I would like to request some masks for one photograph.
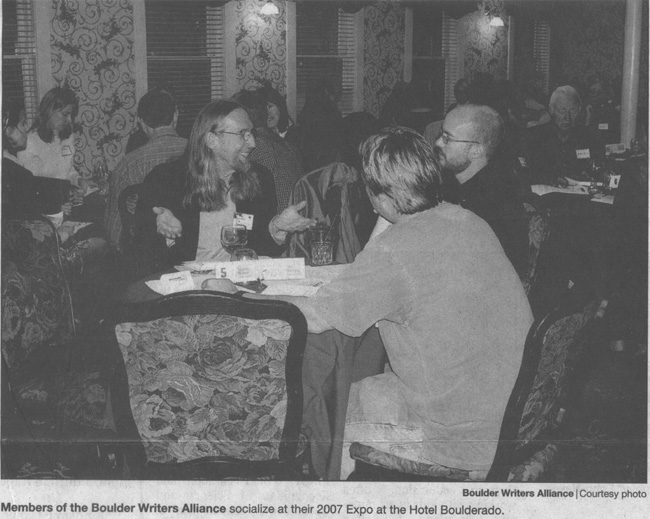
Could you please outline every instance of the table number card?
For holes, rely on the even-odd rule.
[[[620,181],[621,175],[615,175],[613,174],[609,176],[609,186],[608,184],[609,189],[617,189]]]
[[[265,280],[305,279],[305,267],[304,258],[288,258],[286,259],[273,259],[249,261],[227,262],[215,263],[215,277],[220,278],[227,278],[234,282],[239,282],[254,281],[258,279]]]

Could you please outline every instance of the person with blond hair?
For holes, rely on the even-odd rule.
[[[441,475],[451,467],[474,472],[477,478],[484,477],[492,464],[505,408],[519,369],[526,336],[533,319],[530,307],[519,278],[487,222],[460,206],[443,201],[441,170],[435,153],[420,134],[403,127],[393,127],[371,136],[361,144],[362,176],[373,207],[391,225],[370,241],[345,271],[311,298],[283,298],[297,305],[306,316],[310,333],[320,333],[333,329],[356,338],[377,323],[388,357],[390,370],[352,384],[345,425],[341,479],[347,478],[354,466],[346,448],[354,441],[412,460],[440,466]]]

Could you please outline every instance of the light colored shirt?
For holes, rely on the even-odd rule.
[[[341,276],[318,292],[313,301],[314,309],[329,323],[346,335],[359,336],[377,321],[393,373],[381,375],[391,379],[390,390],[384,396],[372,390],[367,396],[386,411],[379,421],[418,429],[426,440],[421,445],[423,459],[449,467],[477,470],[489,469],[493,459],[504,411],[518,372],[526,336],[533,319],[529,304],[518,276],[488,224],[472,213],[458,206],[445,203],[390,226],[372,239]],[[401,409],[400,413],[389,413],[387,409]]]
[[[199,234],[196,261],[229,261],[231,253],[223,249],[220,238],[222,226],[232,225],[236,206],[228,195],[226,199],[228,206],[222,210],[209,212],[203,210],[200,214]]]
[[[30,171],[36,176],[55,178],[67,180],[76,185],[78,184],[79,175],[74,166],[74,157],[75,151],[74,138],[74,134],[62,141],[55,137],[51,143],[47,143],[42,140],[36,131],[32,131],[28,135],[26,147],[25,149],[17,153],[18,163]]]

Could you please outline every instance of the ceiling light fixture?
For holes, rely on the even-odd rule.
[[[504,27],[505,23],[502,17],[505,12],[505,5],[504,0],[481,0],[478,4],[479,11],[483,12],[489,20],[489,25],[492,27]]]
[[[278,15],[279,11],[278,7],[274,4],[272,0],[267,0],[267,2],[262,6],[260,10],[260,14],[268,16]]]

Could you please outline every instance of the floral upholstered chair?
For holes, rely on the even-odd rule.
[[[72,308],[69,289],[57,243],[54,227],[46,220],[12,220],[3,222],[2,275],[2,352],[8,367],[13,370],[20,368],[35,350],[71,341],[73,335]]]
[[[405,475],[426,480],[451,481],[537,481],[548,471],[558,453],[558,447],[554,441],[563,414],[561,410],[566,398],[567,387],[575,360],[580,333],[594,316],[598,305],[598,300],[587,303],[579,296],[571,294],[561,306],[533,324],[527,338],[519,373],[505,411],[494,461],[490,472],[474,472],[407,460],[360,443],[353,443],[350,448],[350,456],[357,461],[354,479],[378,479],[393,480],[408,479]]]
[[[147,478],[206,479],[274,477],[281,479],[297,479],[300,469],[296,462],[302,415],[302,359],[306,338],[306,323],[300,311],[292,305],[277,301],[255,301],[213,292],[198,291],[176,294],[124,309],[115,321],[115,334],[124,362],[112,385],[114,411],[119,434],[131,444],[126,459],[133,476]]]
[[[72,300],[65,272],[68,259],[60,250],[55,229],[48,220],[8,220],[2,221],[2,441],[4,446],[2,470],[4,477],[62,477],[69,472],[50,455],[37,456],[40,460],[35,460],[34,455],[44,454],[42,450],[63,441],[75,441],[63,434],[63,427],[71,422],[100,429],[111,428],[110,418],[106,417],[106,387],[99,372],[91,372],[71,368],[70,355],[75,339]],[[42,467],[43,458],[50,467]],[[25,441],[29,438],[37,441]]]
[[[522,280],[526,294],[530,294],[537,276],[537,264],[542,247],[545,241],[549,238],[551,229],[550,220],[550,213],[549,209],[538,210],[532,205],[528,203],[524,203],[525,210],[528,221],[529,252],[527,268],[524,276]]]
[[[524,406],[512,460],[508,481],[539,481],[552,465],[559,448],[556,441],[565,410],[564,406],[567,399],[567,390],[572,374],[576,367],[576,359],[579,352],[581,333],[587,324],[592,321],[598,308],[599,300],[588,301],[570,300],[548,315],[542,322],[538,331],[541,339],[541,345],[535,378]]]

